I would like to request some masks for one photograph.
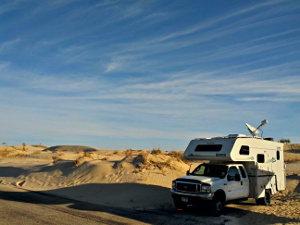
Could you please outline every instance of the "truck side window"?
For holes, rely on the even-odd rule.
[[[241,166],[239,166],[240,171],[243,178],[246,178],[246,174],[244,168]]]
[[[239,181],[240,179],[236,179],[239,177],[240,178],[240,176],[237,168],[235,167],[231,167],[228,172],[228,176],[227,177],[228,181],[232,181],[236,180]]]
[[[264,154],[257,154],[257,162],[260,163],[264,163],[265,161],[265,159]]]
[[[249,146],[242,145],[239,153],[241,154],[239,155],[249,155]]]

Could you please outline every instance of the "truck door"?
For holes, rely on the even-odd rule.
[[[231,200],[236,199],[248,197],[249,193],[249,181],[246,175],[244,168],[241,165],[239,169],[235,166],[231,166],[228,172],[227,177],[227,184],[224,186],[227,186],[227,200]]]
[[[242,188],[240,190],[240,198],[244,198],[249,196],[250,187],[249,186],[249,179],[246,174],[245,168],[242,166],[238,166],[240,174],[241,174],[241,186]]]
[[[227,183],[224,184],[224,187],[226,187],[227,199],[227,200],[231,200],[239,198],[238,196],[239,194],[239,190],[241,187],[240,182],[241,178],[239,174],[239,172],[236,166],[231,166],[229,169],[227,176]]]

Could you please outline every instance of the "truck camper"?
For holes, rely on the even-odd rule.
[[[187,175],[173,181],[171,191],[175,207],[179,209],[183,209],[190,205],[195,205],[209,201],[213,211],[217,214],[221,212],[226,202],[230,200],[236,200],[252,198],[256,199],[257,204],[269,205],[271,201],[271,195],[279,191],[285,190],[286,185],[285,176],[285,166],[283,156],[283,143],[274,142],[272,138],[267,138],[257,137],[258,131],[263,125],[267,123],[265,119],[260,126],[256,129],[247,123],[246,125],[252,136],[247,136],[243,134],[230,134],[224,137],[202,138],[191,140],[184,153],[184,157],[189,160],[204,160],[209,162],[200,165],[192,171],[187,171]]]

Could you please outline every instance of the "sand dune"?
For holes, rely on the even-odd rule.
[[[139,209],[151,209],[170,208],[174,207],[169,190],[174,179],[184,175],[191,164],[183,159],[183,152],[163,152],[159,150],[129,150],[125,151],[119,150],[106,150],[83,146],[55,146],[51,147],[38,145],[32,146],[21,146],[0,146],[0,183],[34,191],[42,191],[48,193],[93,203],[112,206]],[[285,154],[296,154],[297,158],[289,158],[287,166],[287,190],[274,196],[274,203],[271,210],[265,206],[245,205],[231,205],[228,207],[236,207],[253,212],[280,215],[284,215],[287,222],[291,219],[300,219],[299,209],[300,205],[300,161],[297,161],[299,146],[295,145],[286,147]],[[192,164],[193,168],[200,162]]]

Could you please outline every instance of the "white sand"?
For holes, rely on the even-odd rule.
[[[46,146],[26,146],[25,151],[22,146],[6,147],[0,145],[0,183],[29,190],[40,191],[88,202],[105,205],[139,209],[157,209],[174,207],[169,189],[173,180],[184,175],[190,166],[181,160],[182,153],[141,151],[112,151],[79,146],[71,146],[53,147],[45,151]],[[286,219],[285,223],[300,219],[300,209],[299,189],[300,171],[299,162],[287,163],[287,190],[274,196],[272,207],[256,206],[254,204],[242,205],[231,204],[227,207],[237,207],[250,212],[239,221],[251,221],[255,224],[254,216],[258,213],[275,215]],[[293,154],[297,154],[297,150],[293,149]],[[268,224],[267,220],[260,224]],[[237,221],[234,217],[230,221]]]

